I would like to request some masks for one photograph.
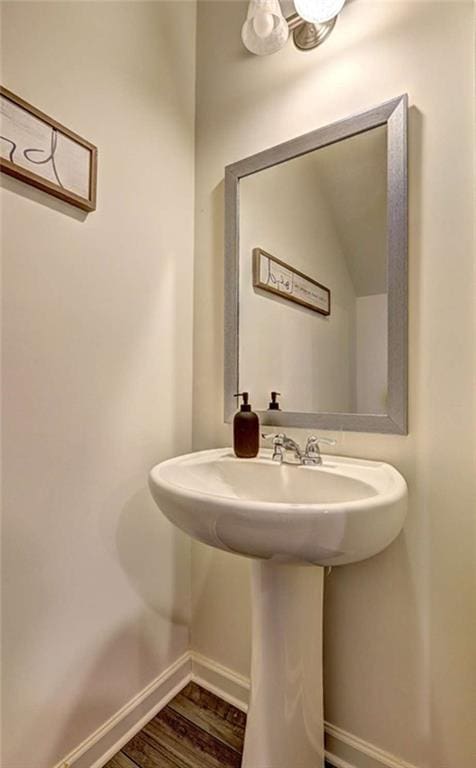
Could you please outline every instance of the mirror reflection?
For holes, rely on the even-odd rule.
[[[242,178],[240,184],[239,336],[239,388],[252,392],[254,409],[267,410],[271,391],[279,391],[283,411],[382,414],[387,413],[387,126],[383,125]]]

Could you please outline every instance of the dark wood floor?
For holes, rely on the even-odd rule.
[[[246,718],[244,713],[205,690],[194,683],[191,683],[180,693],[111,759],[105,768],[240,768]]]
[[[106,768],[240,768],[246,721],[246,714],[192,682],[187,686],[107,763]],[[326,761],[326,768],[332,767]]]

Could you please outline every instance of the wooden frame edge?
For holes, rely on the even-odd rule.
[[[0,157],[0,171],[4,173],[66,202],[87,212],[96,211],[97,193],[97,161],[98,151],[96,146],[42,111],[32,105],[5,87],[0,85],[0,95],[33,115],[89,151],[90,155],[89,172],[89,198],[85,198],[73,192],[65,190],[37,174],[6,159]]]

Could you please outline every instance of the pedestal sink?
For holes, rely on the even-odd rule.
[[[304,466],[272,462],[270,451],[263,450],[256,459],[237,459],[230,448],[188,454],[159,464],[150,472],[150,488],[157,505],[170,521],[197,540],[220,549],[254,558],[252,565],[252,612],[253,618],[251,696],[245,738],[242,768],[317,768],[324,763],[322,684],[322,606],[324,566],[344,565],[371,557],[389,545],[401,530],[406,513],[407,489],[405,481],[398,471],[386,463],[325,455],[321,466]]]

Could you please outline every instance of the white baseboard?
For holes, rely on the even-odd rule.
[[[193,651],[191,652],[192,668],[192,677],[195,682],[203,687],[239,709],[246,712],[248,708],[250,688],[250,680],[213,661]]]
[[[327,722],[325,726],[326,746],[326,760],[335,768],[416,768],[416,767],[380,749]],[[250,685],[249,679],[236,673],[196,652],[192,652],[192,677],[196,682],[225,700],[244,711],[247,711],[249,701]]]
[[[325,723],[326,745],[328,752],[328,761],[337,768],[416,768],[416,766],[369,743],[327,722]]]
[[[54,768],[101,768],[151,719],[191,680],[192,672],[191,654],[187,652],[169,667],[106,722],[81,744],[56,765]]]
[[[248,708],[250,685],[249,679],[198,653],[191,651],[182,656],[58,764],[53,768],[102,768],[110,758],[152,718],[192,679],[206,689],[245,712]],[[326,744],[326,760],[335,768],[418,768],[413,765],[327,722],[325,726]]]

